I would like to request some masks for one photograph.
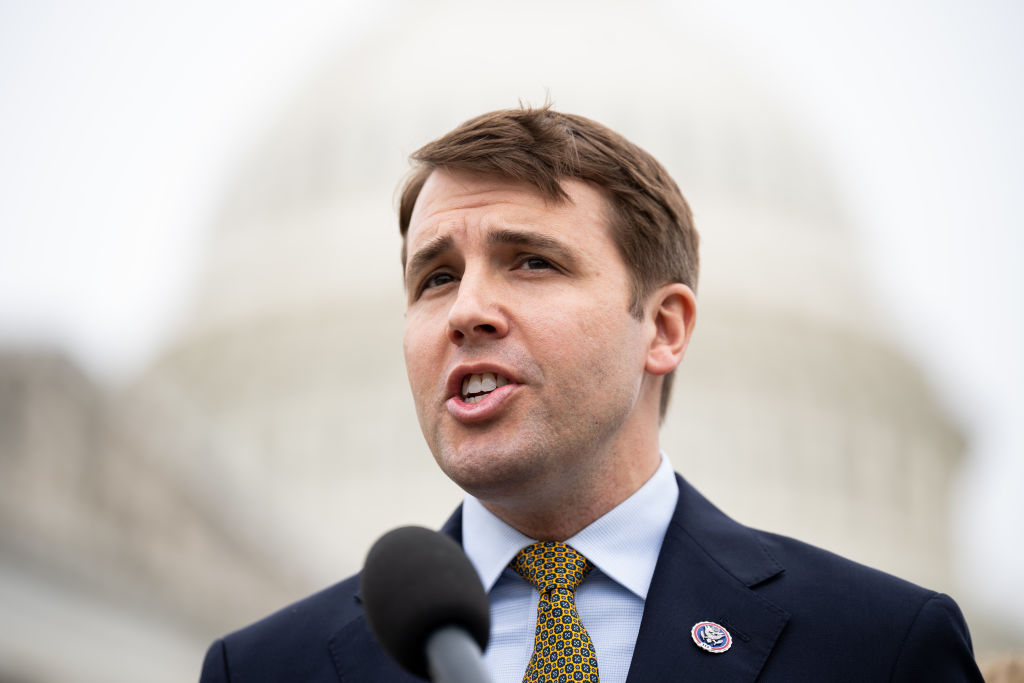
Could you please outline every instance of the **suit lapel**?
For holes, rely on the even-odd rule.
[[[664,680],[669,672],[687,680],[705,680],[747,682],[755,680],[790,615],[752,590],[754,586],[779,574],[783,569],[746,528],[725,516],[678,476],[680,489],[679,503],[666,535],[651,584],[628,678],[629,683]],[[698,621],[713,621],[725,627],[733,636],[733,645],[727,652],[715,654],[700,649],[692,642],[690,630]]]

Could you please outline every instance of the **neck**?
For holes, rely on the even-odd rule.
[[[481,499],[481,503],[497,517],[530,538],[547,541],[565,541],[579,532],[626,500],[650,479],[660,463],[660,456],[656,447],[632,461],[631,466],[611,465],[599,473],[588,483],[568,487],[562,482],[523,494],[505,497]]]

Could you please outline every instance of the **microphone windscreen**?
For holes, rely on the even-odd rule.
[[[475,570],[460,546],[448,536],[422,527],[407,526],[392,530],[380,538],[369,551],[361,578],[362,600],[371,629],[387,651],[403,668],[420,677],[427,678],[428,666],[425,647],[428,639],[438,629],[452,625],[465,629],[484,651],[488,642],[490,627],[489,602]]]

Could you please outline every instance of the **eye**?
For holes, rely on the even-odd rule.
[[[445,272],[434,272],[424,279],[419,289],[421,293],[426,290],[443,286],[455,281],[455,277],[451,273]]]
[[[520,264],[521,268],[529,270],[554,269],[554,265],[544,258],[536,256],[528,256],[521,259]]]

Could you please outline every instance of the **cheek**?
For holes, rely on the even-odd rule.
[[[418,396],[423,386],[429,384],[428,377],[432,366],[436,375],[436,363],[431,363],[430,350],[426,342],[427,337],[420,328],[411,328],[407,326],[403,339],[403,350],[407,374],[414,396]]]
[[[634,350],[639,348],[640,338],[635,329],[639,327],[625,309],[619,310],[608,307],[587,306],[568,313],[563,307],[557,315],[548,315],[535,319],[537,324],[533,338],[538,340],[549,367],[573,368],[585,377],[600,377],[625,366],[635,365]]]

